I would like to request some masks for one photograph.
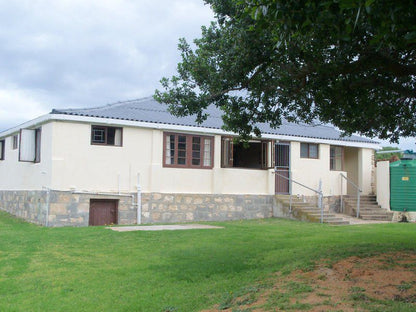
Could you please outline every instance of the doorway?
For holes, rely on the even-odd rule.
[[[89,225],[92,226],[105,225],[118,224],[118,200],[102,199],[90,199],[89,220]]]
[[[290,192],[289,182],[288,177],[289,179],[290,163],[290,142],[280,142],[275,144],[275,169],[277,174],[275,176],[275,194],[289,194]]]

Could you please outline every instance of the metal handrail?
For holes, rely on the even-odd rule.
[[[287,177],[276,172],[279,170],[276,167],[274,173],[275,174],[289,181],[289,183],[295,183],[318,194],[318,206],[321,212],[321,215],[320,222],[323,223],[323,210],[322,199],[323,195],[322,190],[322,183],[320,179],[319,183],[319,189],[317,190],[307,186],[303,184],[292,179],[290,171],[289,172],[289,177]],[[289,184],[289,212],[290,214],[292,211],[292,191],[291,184]]]
[[[362,191],[363,190],[350,179],[344,175],[345,174],[340,173],[341,179],[341,211],[344,212],[343,192],[343,182],[342,184],[343,179],[341,178],[343,178],[354,187],[357,191],[357,204],[356,217],[359,218],[360,210],[360,194]]]

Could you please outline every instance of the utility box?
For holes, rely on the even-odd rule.
[[[403,159],[398,161],[397,161],[390,164],[390,209],[393,211],[412,212],[416,212],[416,160],[410,159]]]

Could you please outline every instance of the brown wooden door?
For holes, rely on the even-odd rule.
[[[275,144],[275,168],[276,172],[275,179],[275,194],[290,194],[289,181],[287,178],[289,178],[290,166],[290,143],[279,143],[281,142]]]
[[[98,199],[91,199],[90,202],[89,221],[89,225],[91,226],[104,225],[117,224],[118,200]]]

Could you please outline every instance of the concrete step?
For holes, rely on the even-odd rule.
[[[392,214],[385,209],[381,208],[378,204],[374,195],[368,196],[360,196],[360,212],[359,214],[361,219],[366,220],[379,220],[392,221]],[[357,197],[350,196],[345,198],[345,204],[352,208],[355,214],[357,207]]]
[[[324,223],[326,223],[332,225],[349,225],[350,223],[349,221],[343,220],[338,221],[334,221],[326,222],[324,219]]]
[[[280,203],[289,208],[291,202],[292,207],[292,211],[294,211],[297,216],[303,220],[305,220],[305,213],[308,217],[306,219],[313,222],[320,222],[321,216],[321,210],[315,205],[309,202],[305,202],[301,199],[296,197],[292,197],[292,201],[290,201],[289,196],[279,196],[281,195],[275,197]],[[335,225],[341,225],[350,224],[350,222],[332,213],[325,211],[323,215],[323,222],[328,224]],[[303,215],[303,217],[300,216]]]
[[[361,200],[360,198],[360,204],[377,204],[377,201],[375,200]],[[357,203],[357,199],[345,199],[344,202],[353,204],[352,203],[356,204]]]
[[[301,201],[292,201],[292,207],[293,205],[304,206],[314,206],[310,203]],[[284,200],[283,200],[280,202],[286,205],[290,205],[290,201]]]
[[[326,218],[334,218],[337,216],[334,214],[324,212],[323,217]],[[321,217],[321,213],[320,212],[318,213],[309,213],[310,216],[319,218]]]
[[[292,206],[292,208],[299,210],[301,210],[307,212],[319,212],[322,211],[318,208],[314,207],[300,207]]]
[[[387,221],[391,221],[392,219],[393,218],[387,215],[360,215],[360,218],[364,220],[374,220]]]
[[[360,195],[360,198],[367,199],[376,199],[376,195]],[[345,198],[357,198],[357,196],[355,195],[346,195]]]

